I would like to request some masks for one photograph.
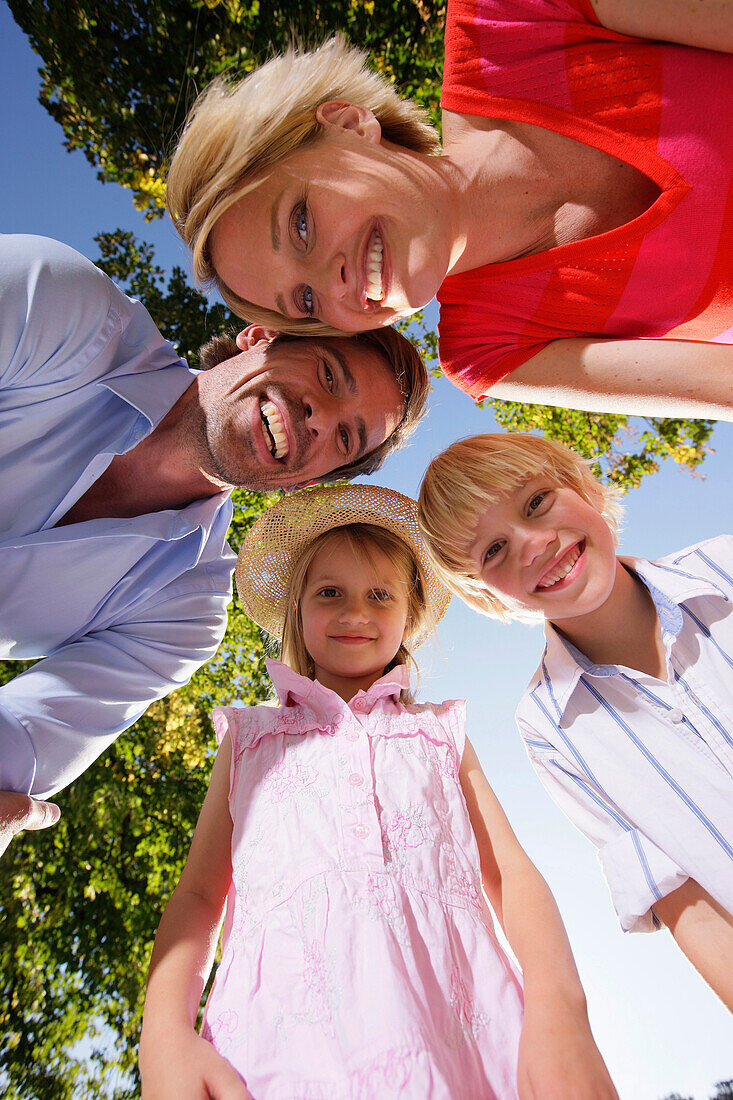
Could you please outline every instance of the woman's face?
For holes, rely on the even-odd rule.
[[[240,298],[292,318],[314,317],[342,331],[355,332],[387,325],[414,312],[432,300],[449,267],[449,247],[442,244],[435,187],[427,184],[431,175],[424,158],[382,140],[379,125],[369,111],[373,126],[347,125],[326,120],[323,136],[279,163],[257,187],[232,205],[217,222],[211,236],[211,256],[218,275]]]

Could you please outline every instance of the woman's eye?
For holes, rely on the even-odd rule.
[[[298,238],[305,244],[307,244],[308,235],[307,212],[306,204],[304,202],[297,205],[294,209],[291,217],[291,221],[293,229]]]
[[[313,292],[311,286],[305,286],[300,290],[298,306],[301,311],[309,316],[313,315],[314,308],[313,303]]]

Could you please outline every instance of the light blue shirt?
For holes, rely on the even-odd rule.
[[[650,932],[657,924],[652,905],[692,877],[727,910],[733,913],[733,537],[720,536],[654,562],[637,559],[621,559],[646,583],[659,617],[667,664],[665,681],[624,666],[593,664],[551,626],[546,627],[547,646],[539,667],[517,710],[517,720],[530,760],[550,795],[573,822],[595,845],[623,929]]]
[[[63,244],[39,237],[1,236],[0,245],[0,659],[45,659],[0,689],[0,787],[46,797],[72,781],[155,700],[186,683],[198,667],[213,655],[225,631],[234,557],[225,540],[232,512],[226,492],[184,507],[128,518],[97,519],[55,528],[56,523],[105,470],[115,455],[129,451],[157,425],[196,376],[158,331],[143,305],[130,299],[86,259]]]

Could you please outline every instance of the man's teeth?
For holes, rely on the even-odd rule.
[[[375,302],[381,302],[383,298],[382,273],[383,263],[383,246],[379,232],[375,229],[371,237],[367,254],[366,269],[366,292],[367,300]]]
[[[263,400],[260,406],[263,434],[268,448],[275,458],[279,460],[287,457],[289,451],[286,433],[277,407],[268,400]]]
[[[571,570],[577,561],[581,553],[581,545],[577,545],[562,559],[561,563],[557,566],[538,583],[538,588],[548,588],[562,580]]]

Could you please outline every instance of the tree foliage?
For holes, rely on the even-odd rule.
[[[437,117],[445,7],[430,0],[320,0],[316,3],[281,0],[78,0],[9,0],[10,10],[43,61],[40,101],[63,129],[67,148],[82,150],[101,178],[132,188],[135,204],[149,218],[162,214],[167,157],[194,98],[212,77],[225,73],[243,76],[293,38],[310,45],[340,29],[369,52],[375,66],[395,80],[407,95],[420,100]]]

